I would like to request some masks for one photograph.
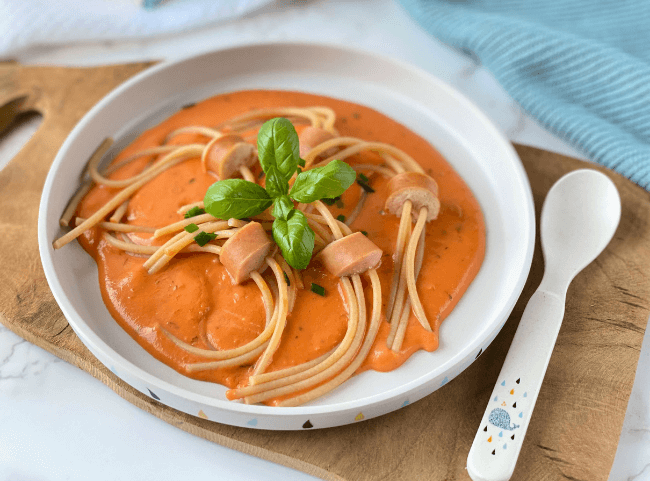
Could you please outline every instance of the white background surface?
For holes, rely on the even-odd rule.
[[[307,475],[230,450],[178,430],[126,402],[96,379],[21,339],[0,326],[0,480],[104,480],[139,479],[166,480],[191,478],[195,480],[311,480]],[[448,82],[475,102],[511,140],[578,157],[583,157],[561,140],[541,128],[514,103],[487,71],[465,56],[432,39],[391,0],[307,0],[301,1],[281,1],[237,20],[181,35],[145,41],[105,42],[47,49],[43,47],[20,52],[15,59],[25,63],[72,65],[90,65],[156,59],[174,59],[231,45],[273,40],[304,40],[356,46],[408,61]],[[646,335],[633,391],[610,480],[650,480],[650,335]],[[0,137],[0,169],[14,155],[39,124],[34,119],[9,136]]]

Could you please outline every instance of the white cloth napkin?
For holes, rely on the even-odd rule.
[[[220,21],[236,17],[271,2],[273,0],[167,0],[155,8],[146,9],[133,3],[110,0],[0,0],[0,57],[8,57],[19,50],[34,46],[53,45],[89,41],[101,41],[143,38],[200,27]]]

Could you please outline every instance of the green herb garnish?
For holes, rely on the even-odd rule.
[[[262,212],[272,205],[273,201],[265,189],[257,184],[241,179],[226,179],[215,183],[209,187],[204,200],[207,212],[216,217],[226,220],[232,218],[241,219],[254,216]]]
[[[216,239],[217,235],[213,233],[201,232],[195,236],[194,239],[197,244],[202,247],[206,245],[209,241]]]
[[[354,182],[355,174],[353,169],[347,164],[339,160],[333,160],[325,166],[306,171],[298,176],[291,190],[290,196],[297,201],[304,203],[310,203],[323,198],[330,198],[337,197],[349,187]]]
[[[199,207],[195,206],[196,207],[193,207],[184,214],[184,218],[186,219],[203,214],[207,213],[206,212],[205,210]]]
[[[368,232],[364,230],[362,230],[361,233],[365,236],[367,237],[368,236]]]
[[[214,216],[222,219],[254,217],[273,205],[272,214],[275,218],[272,227],[273,237],[288,264],[299,270],[307,267],[313,253],[315,236],[304,214],[295,208],[294,202],[309,203],[323,199],[337,199],[356,179],[356,172],[344,162],[335,160],[324,166],[303,172],[297,167],[304,166],[304,160],[300,158],[298,136],[291,122],[284,118],[274,118],[263,124],[258,134],[257,144],[259,161],[266,178],[266,188],[242,179],[228,179],[214,183],[208,190],[204,198],[205,210]],[[298,173],[293,186],[289,189],[289,181],[296,172]]]
[[[286,283],[289,288],[291,285],[290,280],[286,272],[283,272]]]
[[[276,198],[273,207],[272,215],[279,219],[287,220],[289,216],[294,209],[294,204],[291,200],[287,195],[283,195],[283,196]]]
[[[365,175],[362,173],[360,173],[357,180],[356,181],[358,185],[362,187],[363,190],[367,193],[374,193],[375,191],[369,184],[369,178]]]
[[[195,231],[199,230],[199,228],[195,223],[192,223],[184,227],[184,230],[189,233],[197,232]]]
[[[325,288],[315,283],[311,283],[311,287],[310,290],[314,293],[316,294],[324,297],[326,294]]]
[[[300,270],[305,269],[309,263],[313,252],[315,237],[313,230],[309,227],[306,216],[300,211],[293,208],[286,220],[277,218],[273,221],[272,230],[273,238],[280,248],[285,259],[293,268]]]
[[[346,218],[344,215],[341,214],[337,216],[336,219],[341,222],[345,222]]]
[[[331,206],[335,204],[336,202],[340,200],[340,196],[333,198],[325,198],[321,199],[323,203],[324,203],[329,206]]]

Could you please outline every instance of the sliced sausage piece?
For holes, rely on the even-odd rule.
[[[341,277],[362,273],[379,265],[382,255],[382,250],[378,247],[361,232],[357,232],[335,241],[326,246],[316,257],[330,273],[336,276]]]
[[[326,130],[319,128],[310,126],[303,129],[303,130],[299,136],[300,154],[301,157],[305,157],[313,148],[335,137],[333,134]],[[335,154],[339,149],[336,147],[332,147],[319,155],[319,157],[325,158]]]
[[[272,244],[260,223],[254,222],[250,222],[244,226],[225,242],[221,249],[220,260],[227,270],[231,277],[234,284],[239,284],[250,278],[250,273],[261,268],[265,259],[270,252]]]
[[[256,162],[255,150],[254,146],[246,142],[239,135],[228,134],[211,141],[206,158],[206,166],[207,170],[214,172],[220,180],[231,178],[237,175],[241,166],[252,167]]]
[[[407,199],[413,203],[412,215],[416,219],[422,206],[428,209],[427,221],[433,220],[437,218],[440,207],[440,202],[438,198],[438,186],[434,179],[424,174],[416,172],[403,172],[393,177],[388,183],[389,195],[385,203],[385,210],[390,213],[400,217],[402,212],[402,208]]]

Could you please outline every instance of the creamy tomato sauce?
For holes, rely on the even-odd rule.
[[[395,353],[385,346],[390,327],[383,312],[381,326],[372,350],[359,370],[389,371],[398,368],[416,350],[434,351],[439,345],[438,333],[440,324],[455,306],[479,270],[485,252],[485,226],[479,205],[464,181],[428,142],[395,121],[367,107],[322,96],[286,91],[242,91],[214,97],[184,109],[140,136],[117,157],[117,161],[146,148],[161,145],[168,134],[181,127],[191,125],[214,126],[251,109],[291,106],[328,106],[337,112],[336,128],[342,135],[392,144],[412,156],[438,184],[441,209],[437,219],[426,224],[426,246],[423,264],[417,283],[419,295],[434,332],[425,332],[412,313],[401,350]],[[176,256],[163,271],[150,275],[142,265],[146,259],[114,248],[102,240],[103,229],[96,226],[79,239],[81,243],[97,262],[103,299],[112,316],[141,346],[158,359],[183,374],[198,379],[222,384],[231,388],[243,385],[252,371],[252,366],[189,373],[186,365],[207,360],[180,349],[156,328],[161,325],[183,341],[203,349],[228,349],[240,346],[256,338],[264,329],[265,313],[259,289],[251,280],[235,287],[215,254],[201,253]],[[295,306],[288,318],[281,342],[268,371],[289,367],[317,358],[335,348],[345,335],[348,317],[338,281],[314,260],[302,274],[306,289],[299,291]],[[185,161],[164,172],[140,189],[130,200],[125,222],[159,228],[180,220],[179,207],[203,199],[207,188],[217,179],[202,171],[199,158]],[[393,255],[399,223],[398,217],[382,212],[387,193],[387,178],[373,174],[370,181],[375,193],[368,195],[361,213],[350,227],[355,231],[363,231],[384,253],[378,273],[382,286],[383,305],[385,309],[393,271]],[[118,191],[98,185],[84,198],[77,211],[78,216],[89,217]],[[330,207],[334,215],[348,215],[357,202],[361,189],[354,183],[342,196],[343,208]],[[155,158],[147,157],[127,165],[110,176],[115,179],[128,178],[138,173]],[[170,236],[152,240],[150,234],[128,234],[132,241],[144,245],[162,245]],[[380,163],[381,159],[373,153],[363,153],[346,160],[351,163]],[[206,137],[190,134],[176,137],[169,143],[208,142]],[[307,288],[312,281],[326,289],[325,298],[313,293]],[[369,319],[372,303],[372,289],[364,278]]]

